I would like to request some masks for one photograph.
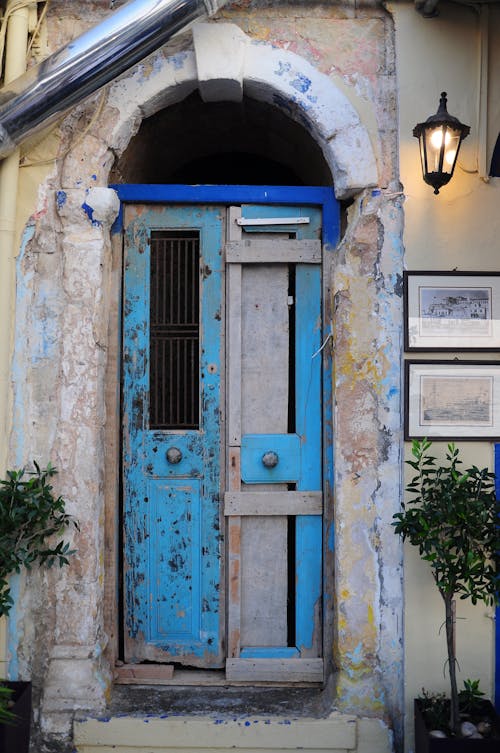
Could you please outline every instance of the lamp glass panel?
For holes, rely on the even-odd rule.
[[[448,127],[445,142],[445,150],[442,169],[444,173],[452,174],[456,159],[460,140],[461,133],[459,130],[453,129]]]
[[[442,168],[440,163],[442,159],[443,141],[446,149],[446,126],[439,126],[425,129],[424,136],[426,142],[427,162],[426,168],[427,173],[440,172]]]

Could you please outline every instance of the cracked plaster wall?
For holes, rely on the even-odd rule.
[[[335,577],[333,654],[338,708],[359,714],[381,716],[399,728],[401,708],[401,552],[389,524],[400,498],[400,399],[402,212],[397,189],[395,83],[392,23],[387,13],[373,6],[294,4],[272,5],[245,2],[222,11],[215,23],[236,24],[245,35],[233,35],[245,46],[241,88],[251,95],[277,105],[302,122],[321,146],[332,169],[337,195],[354,198],[347,215],[347,229],[333,264],[334,338]],[[60,470],[56,487],[68,500],[68,509],[80,520],[81,532],[74,537],[78,553],[70,567],[59,572],[34,573],[19,588],[21,594],[11,628],[11,657],[21,676],[32,676],[44,736],[67,739],[73,711],[105,707],[112,677],[104,655],[107,639],[104,627],[104,550],[106,375],[111,279],[110,228],[118,207],[106,186],[111,165],[139,128],[141,119],[185,96],[197,87],[202,48],[193,51],[191,31],[185,33],[65,118],[60,130],[60,159],[41,187],[25,233],[19,260],[15,369],[15,410],[11,457],[17,465],[34,458],[52,461]],[[106,13],[107,3],[55,2],[49,11],[49,43],[55,49]],[[293,85],[298,73],[311,81],[304,91]],[[370,188],[378,184],[383,190],[373,206]]]

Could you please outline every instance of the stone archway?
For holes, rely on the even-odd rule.
[[[346,198],[359,191],[377,184],[377,166],[369,135],[354,107],[344,93],[325,75],[294,53],[254,42],[234,24],[199,23],[193,29],[193,48],[168,57],[161,52],[151,58],[149,64],[140,65],[131,76],[121,79],[111,87],[107,104],[118,112],[109,141],[111,147],[120,154],[142,120],[182,99],[197,88],[204,102],[230,101],[239,102],[245,95],[283,110],[286,115],[304,126],[319,145],[330,168],[337,198]]]
[[[358,215],[339,254],[332,289],[336,310],[335,336],[338,365],[336,384],[338,405],[336,434],[338,531],[336,538],[336,587],[342,595],[335,660],[339,668],[338,701],[349,710],[365,709],[376,715],[387,706],[397,716],[400,699],[401,628],[397,617],[400,550],[380,523],[399,501],[399,332],[397,319],[401,301],[396,291],[400,266],[401,211],[390,202],[378,212],[362,208],[361,195],[378,182],[377,163],[368,132],[355,108],[334,81],[295,53],[253,41],[235,25],[213,23],[196,25],[192,42],[171,55],[166,47],[112,85],[103,100],[104,108],[87,135],[78,142],[80,109],[67,118],[68,133],[75,146],[64,160],[57,191],[26,236],[20,263],[16,360],[27,376],[17,389],[26,408],[17,425],[14,442],[24,444],[18,454],[30,459],[37,447],[49,448],[64,473],[61,481],[83,528],[78,544],[81,555],[75,569],[44,585],[41,594],[32,596],[33,612],[48,615],[38,628],[31,617],[21,614],[22,630],[17,636],[21,669],[28,675],[36,665],[42,697],[42,720],[48,733],[64,734],[75,708],[94,711],[105,707],[112,676],[105,651],[109,638],[108,604],[114,597],[113,573],[109,579],[104,562],[106,499],[116,499],[117,484],[108,460],[114,431],[103,395],[112,393],[116,378],[116,343],[106,327],[120,288],[111,250],[112,225],[119,208],[116,194],[106,187],[112,162],[125,150],[144,119],[198,91],[205,102],[240,101],[244,95],[277,108],[304,127],[319,146],[330,169],[337,198],[358,197]],[[45,427],[36,400],[48,381],[55,386],[51,398],[53,418]],[[35,633],[42,627],[56,637],[34,655]],[[357,565],[352,576],[361,578],[359,591],[341,565],[354,554]],[[45,342],[44,351],[31,356],[25,335]],[[50,331],[36,317],[49,301]],[[380,625],[391,622],[391,640],[381,636]],[[363,456],[370,471],[358,482]],[[369,448],[351,450],[369,438]],[[378,277],[366,270],[381,269]]]

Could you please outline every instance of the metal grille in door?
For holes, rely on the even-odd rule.
[[[199,425],[199,257],[199,233],[195,231],[176,231],[163,230],[151,232],[150,293],[150,429],[197,429]]]

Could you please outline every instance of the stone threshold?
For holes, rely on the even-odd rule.
[[[77,753],[162,753],[224,753],[229,750],[240,750],[255,753],[293,752],[299,749],[307,753],[392,753],[391,734],[379,719],[358,719],[352,715],[333,712],[327,717],[322,719],[307,717],[299,718],[291,716],[264,715],[228,716],[227,710],[223,713],[194,717],[175,715],[132,715],[80,720],[74,722],[74,743]]]

